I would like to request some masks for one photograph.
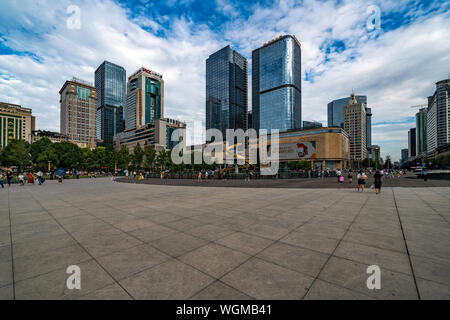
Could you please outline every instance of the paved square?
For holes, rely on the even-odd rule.
[[[381,196],[370,189],[363,193],[347,188],[334,189],[306,188],[263,188],[205,187],[122,183],[100,178],[65,181],[61,185],[49,180],[43,186],[21,187],[16,185],[0,190],[0,299],[420,299],[450,299],[450,187],[383,188]],[[81,290],[71,290],[66,287],[66,268],[71,265],[79,265],[81,272]],[[366,283],[369,276],[366,272],[368,265],[378,265],[381,270],[381,290],[368,290]]]

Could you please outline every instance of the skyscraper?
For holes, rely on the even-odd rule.
[[[436,90],[433,96],[428,97],[427,120],[427,152],[432,152],[437,148],[450,142],[450,79],[443,80],[436,83]]]
[[[247,112],[248,108],[247,95],[247,60],[228,45],[220,50],[210,55],[206,61],[206,129],[214,128],[221,130],[224,138],[226,138],[226,129],[247,129]]]
[[[60,119],[60,133],[68,136],[69,141],[77,144],[78,146],[83,147],[95,148],[96,144],[96,89],[91,83],[74,78],[71,80],[66,81],[60,91],[60,102],[61,106]]]
[[[35,118],[32,114],[32,110],[28,108],[24,108],[19,105],[12,104],[0,102],[0,149],[7,146],[9,141],[15,139],[28,141],[30,144],[32,141],[32,133],[35,129]]]
[[[343,98],[331,101],[328,105],[328,127],[339,127],[343,128],[344,118],[344,107],[348,104],[349,98]],[[363,95],[355,95],[356,101],[364,103],[366,114],[366,144],[368,148],[372,145],[372,136],[371,123],[372,113],[371,108],[367,108],[367,96]]]
[[[414,157],[417,155],[416,150],[416,128],[411,128],[408,132],[408,157]]]
[[[350,142],[350,158],[354,165],[358,165],[357,163],[367,158],[368,152],[366,144],[366,110],[365,106],[363,102],[358,102],[355,95],[351,93],[350,99],[347,104],[344,108],[344,130],[348,133]]]
[[[142,126],[153,122],[154,120],[163,118],[164,110],[164,82],[161,74],[160,74],[143,67],[133,73],[128,79],[126,100],[125,123],[126,130],[128,130]]]
[[[401,162],[402,164],[406,162],[408,159],[408,149],[406,148],[402,149],[401,150]]]
[[[427,152],[427,109],[425,108],[421,108],[417,114],[416,112],[416,147],[417,155],[420,155]]]
[[[258,130],[261,129],[277,129],[281,132],[293,129],[300,129],[302,125],[301,108],[301,45],[295,36],[285,35],[275,39],[267,43],[252,52],[252,97],[253,127]]]
[[[102,140],[104,145],[113,145],[113,136],[124,130],[123,112],[125,105],[126,79],[126,72],[124,68],[105,60],[97,69],[95,72],[95,86],[97,90],[96,117],[96,135],[97,139]]]

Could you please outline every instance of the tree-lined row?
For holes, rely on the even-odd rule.
[[[204,162],[200,165],[175,165],[171,160],[170,151],[164,151],[158,152],[152,147],[141,148],[139,144],[136,145],[133,153],[129,153],[125,145],[118,151],[111,146],[103,147],[98,147],[92,150],[88,148],[80,148],[75,144],[68,142],[63,142],[53,143],[47,138],[43,138],[31,144],[23,140],[11,140],[4,149],[0,151],[0,164],[9,167],[18,167],[19,172],[29,167],[39,170],[48,171],[49,164],[52,169],[56,168],[77,169],[91,171],[107,171],[112,172],[116,170],[140,170],[155,171],[166,170],[177,171],[206,169],[214,169],[214,165],[207,166]]]

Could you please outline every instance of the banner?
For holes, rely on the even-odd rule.
[[[315,140],[310,142],[303,142],[295,143],[279,144],[279,160],[293,160],[312,159],[316,158],[316,144]]]

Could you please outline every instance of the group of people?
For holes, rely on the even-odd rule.
[[[375,173],[372,178],[373,180],[373,184],[377,195],[381,192],[382,179],[384,175],[385,174],[383,170],[376,170]],[[365,187],[368,176],[363,170],[359,170],[356,177],[357,181],[357,191],[360,192],[364,192]],[[340,183],[344,182],[344,178],[340,170],[338,170],[340,169],[336,170],[336,174]],[[347,176],[349,184],[353,182],[353,171],[349,170]]]
[[[29,185],[34,185],[35,181],[35,175],[33,172],[29,172],[29,173],[24,175],[22,172],[19,172],[17,176],[18,181],[21,186],[24,186],[26,182]],[[0,172],[0,184],[1,188],[4,188],[4,180],[6,177],[6,182],[8,186],[10,186],[14,176],[12,172],[13,171],[6,171],[6,173],[4,172]],[[36,179],[39,185],[43,185],[45,178],[44,180],[43,173],[39,170],[36,174]]]

